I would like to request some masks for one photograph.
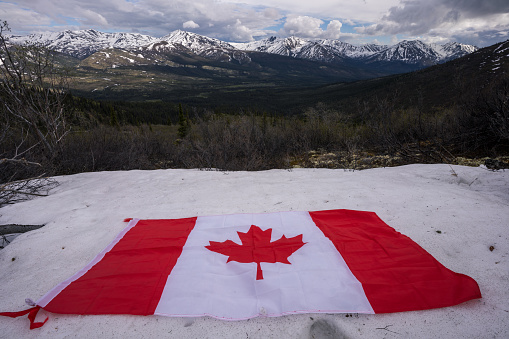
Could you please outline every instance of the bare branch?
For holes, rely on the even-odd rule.
[[[49,191],[50,190],[58,185],[57,181],[51,178],[45,178],[39,175],[39,177],[15,181],[4,184],[0,186],[0,207],[4,205],[11,204],[29,199],[32,197],[38,197],[47,196]]]
[[[21,159],[12,159],[2,158],[4,159],[0,159],[0,165],[6,162],[10,162],[15,163],[26,165],[31,165],[42,166],[40,163],[34,162],[29,161],[23,158]]]
[[[6,21],[0,23],[0,147],[0,206],[17,202],[36,196],[45,196],[48,190],[56,185],[56,180],[37,175],[41,168],[44,169],[56,159],[62,148],[62,142],[69,133],[70,129],[67,119],[71,109],[64,104],[68,94],[67,77],[55,61],[55,52],[38,43],[11,44],[6,33],[11,31]]]

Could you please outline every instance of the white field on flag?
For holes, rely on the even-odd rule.
[[[51,191],[49,196],[0,208],[0,224],[46,224],[42,228],[19,236],[0,253],[0,311],[18,311],[26,308],[25,298],[36,300],[83,268],[125,228],[124,218],[163,219],[199,216],[288,211],[315,211],[333,209],[348,209],[374,212],[391,227],[409,237],[451,270],[468,275],[478,282],[483,297],[456,306],[430,310],[384,314],[296,314],[278,317],[262,317],[232,322],[209,317],[187,318],[176,317],[108,315],[94,316],[60,315],[41,311],[37,317],[38,322],[49,315],[49,321],[42,328],[29,331],[26,317],[15,318],[0,317],[0,337],[5,338],[255,338],[322,338],[343,336],[350,338],[509,338],[509,290],[507,286],[509,267],[509,171],[490,171],[481,167],[438,165],[417,165],[356,171],[317,169],[276,170],[257,172],[230,172],[187,170],[168,170],[86,173],[58,178],[60,185]],[[270,274],[270,270],[287,264],[265,264],[261,262],[263,275]],[[222,241],[229,239],[238,242],[238,238],[217,237],[209,240]],[[307,244],[288,258],[292,262],[299,252],[305,250]],[[226,256],[210,252],[226,263]],[[273,239],[278,239],[283,233],[273,233]]]
[[[240,214],[198,217],[195,228],[191,232],[182,253],[168,279],[155,313],[162,315],[212,315],[219,318],[230,319],[248,319],[259,315],[276,316],[285,314],[310,312],[339,312],[374,313],[365,295],[361,284],[350,271],[345,262],[330,240],[326,238],[312,220],[307,212],[280,212],[267,214]],[[247,233],[252,224],[263,230],[271,229],[271,242],[275,242],[283,236],[289,238],[302,234],[304,245],[287,259],[291,264],[279,263],[261,263],[264,279],[256,280],[256,263],[227,262],[228,256],[208,250],[209,241],[221,242],[231,240],[238,244],[242,244],[238,232]]]

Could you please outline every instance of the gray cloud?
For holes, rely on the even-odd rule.
[[[505,0],[443,0],[438,2],[449,8],[455,9],[462,12],[465,16],[470,17],[475,17],[489,15],[493,14],[508,13],[509,11],[509,2]]]
[[[4,3],[0,2],[0,20],[7,20],[12,28],[19,27],[28,27],[31,25],[37,29],[37,24],[41,27],[46,27],[51,24],[51,20],[46,16],[31,10],[26,9],[11,3]]]
[[[471,0],[402,0],[399,6],[391,7],[386,15],[382,17],[379,23],[364,27],[356,28],[359,33],[371,35],[396,34],[414,35],[415,36],[428,34],[433,35],[436,31],[440,32],[446,36],[454,34],[455,31],[454,24],[468,32],[468,27],[476,28],[480,30],[490,30],[495,26],[500,25],[509,27],[509,22],[504,14],[509,13],[509,1],[505,0],[491,0],[487,1]],[[449,29],[450,34],[446,33]]]
[[[463,43],[475,45],[480,46],[488,46],[509,39],[509,29],[506,28],[504,31],[503,29],[497,30],[467,31],[455,33],[451,38],[451,40],[456,41],[460,41]]]

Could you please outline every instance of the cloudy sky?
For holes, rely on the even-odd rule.
[[[509,39],[509,0],[503,0],[14,0],[0,0],[0,20],[7,20],[14,34],[26,34],[35,32],[86,29],[91,28],[106,32],[136,32],[159,37],[177,29],[181,29],[231,42],[244,42],[262,39],[273,35],[282,37],[293,35],[305,38],[325,38],[338,39],[356,44],[373,43],[391,44],[406,39],[419,39],[426,42],[445,43],[451,41],[473,44],[482,47]]]

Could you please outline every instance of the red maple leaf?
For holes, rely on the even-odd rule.
[[[284,234],[279,240],[271,242],[271,237],[272,229],[268,229],[264,231],[257,226],[252,225],[247,233],[237,232],[242,243],[242,245],[237,244],[231,240],[227,240],[223,242],[218,242],[210,241],[210,245],[205,247],[214,252],[229,256],[227,262],[234,261],[242,263],[249,263],[253,262],[257,263],[257,280],[263,279],[263,275],[260,264],[261,262],[272,263],[280,262],[286,264],[291,264],[288,260],[289,256],[306,244],[302,242],[302,234],[288,239]]]

